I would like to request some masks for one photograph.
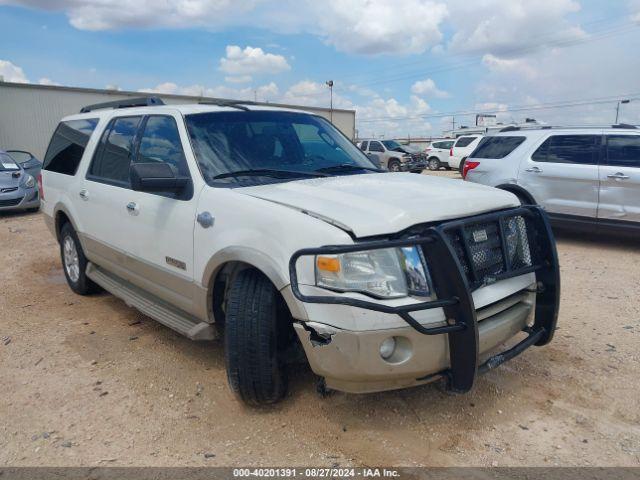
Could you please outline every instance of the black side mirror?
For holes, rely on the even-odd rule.
[[[135,163],[130,166],[130,176],[131,188],[136,191],[146,191],[150,192],[167,191],[179,192],[190,184],[190,179],[187,177],[180,177],[176,176],[172,168],[167,163],[159,162],[154,162],[150,163]]]

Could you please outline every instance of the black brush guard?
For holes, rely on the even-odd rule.
[[[554,239],[547,216],[541,208],[536,206],[525,206],[472,217],[427,227],[416,236],[385,240],[360,242],[356,244],[303,249],[293,253],[289,263],[289,270],[293,294],[299,301],[311,303],[338,304],[398,315],[415,330],[426,335],[448,334],[450,365],[449,370],[417,379],[426,381],[432,377],[443,376],[447,381],[449,390],[462,393],[469,391],[473,386],[478,372],[483,373],[500,365],[533,345],[541,346],[550,342],[556,326],[559,306],[560,284],[558,260]],[[464,238],[464,228],[473,225],[479,225],[497,221],[500,229],[505,269],[503,273],[492,277],[492,281],[499,281],[535,271],[537,284],[534,325],[523,330],[528,334],[526,338],[511,348],[490,358],[479,366],[479,346],[478,323],[470,286],[465,272],[447,234],[456,231]],[[297,278],[296,265],[299,258],[305,256],[340,254],[365,250],[412,246],[421,245],[429,268],[437,300],[393,307],[384,304],[349,297],[304,295],[300,291]],[[526,232],[532,259],[530,266],[510,270],[505,239],[505,223],[509,218],[518,216],[525,218],[527,222]],[[448,325],[428,328],[422,325],[411,316],[411,312],[443,307]],[[476,272],[472,265],[470,274],[475,281]]]

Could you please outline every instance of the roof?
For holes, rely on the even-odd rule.
[[[0,87],[5,86],[27,89],[87,93],[118,96],[140,97],[146,95],[154,95],[163,98],[178,100],[184,100],[184,104],[196,104],[201,101],[212,100],[222,100],[241,103],[244,100],[230,99],[223,99],[215,97],[203,96],[195,96],[171,94],[142,92],[92,88],[46,85],[24,83],[4,82],[0,81]],[[327,107],[323,107],[264,102],[251,102],[256,104],[283,108],[288,109],[301,109],[305,111],[312,111],[325,112],[331,110]],[[333,108],[333,112],[342,112],[355,114],[355,110]]]
[[[534,127],[507,127],[489,135],[512,136],[528,136],[541,135],[552,132],[556,133],[560,132],[565,133],[569,132],[574,133],[595,133],[600,134],[605,131],[610,132],[623,132],[640,133],[640,129],[633,125],[620,124],[618,125],[608,125],[600,126],[592,125],[564,126],[556,126],[542,125]]]
[[[119,116],[144,115],[167,113],[173,113],[177,112],[183,115],[214,112],[240,112],[244,110],[251,111],[277,111],[307,114],[315,114],[306,110],[279,107],[268,105],[248,105],[241,110],[232,106],[225,106],[189,103],[190,104],[176,104],[118,108],[109,108],[97,109],[87,112],[70,115],[63,118],[63,120],[85,119],[89,118]],[[240,105],[245,106],[240,101]]]

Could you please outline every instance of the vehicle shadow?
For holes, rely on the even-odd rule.
[[[573,244],[586,246],[603,247],[610,249],[625,251],[637,251],[640,246],[640,242],[638,236],[634,234],[617,234],[596,232],[590,233],[555,227],[553,230],[556,240],[560,242],[569,242]]]

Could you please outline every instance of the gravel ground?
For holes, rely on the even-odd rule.
[[[474,391],[464,396],[447,396],[433,386],[360,396],[337,393],[323,400],[315,394],[313,374],[307,368],[293,374],[289,397],[273,408],[254,410],[241,405],[228,390],[220,342],[193,343],[138,313],[107,293],[80,298],[65,285],[56,243],[46,229],[40,214],[0,215],[0,243],[4,259],[0,274],[0,384],[4,392],[0,397],[0,466],[49,466],[332,465],[463,466],[640,465],[640,386],[638,342],[640,335],[640,250],[634,242],[564,234],[558,238],[563,286],[559,329],[552,345],[535,348],[480,378]],[[439,172],[455,178],[457,173]]]

